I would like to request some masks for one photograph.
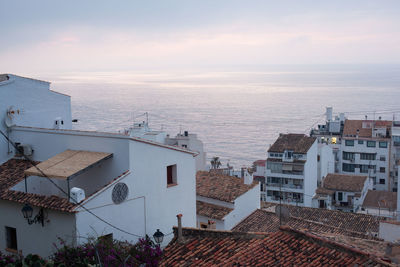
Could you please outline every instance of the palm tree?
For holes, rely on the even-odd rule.
[[[221,161],[220,163],[219,157],[213,157],[211,161],[210,162],[213,170],[214,169],[218,169],[221,165]]]

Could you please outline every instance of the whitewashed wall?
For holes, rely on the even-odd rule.
[[[71,129],[72,125],[70,96],[58,93],[50,90],[50,83],[17,76],[13,75],[9,75],[10,79],[6,81],[0,82],[0,128],[3,132],[7,130],[4,124],[7,109],[11,107],[16,111],[19,110],[19,114],[15,113],[13,121],[16,125],[30,126],[45,128],[53,128],[56,117],[64,119],[64,129]],[[0,163],[4,162],[13,155],[8,153],[6,140],[1,135],[0,140]]]
[[[379,238],[381,238],[389,242],[394,242],[400,240],[400,225],[396,224],[388,223],[384,222],[380,222],[379,227]]]
[[[45,257],[46,257],[55,252],[54,243],[59,245],[58,238],[61,238],[69,244],[74,244],[75,224],[75,215],[71,213],[66,213],[45,209],[45,214],[46,218],[44,227],[40,224],[35,224],[29,225],[21,212],[23,205],[14,202],[1,200],[0,203],[0,250],[5,251],[6,245],[5,226],[16,228],[17,234],[17,242],[18,250],[21,250],[24,256],[30,253],[38,254]],[[39,212],[39,208],[34,207],[33,217]]]
[[[307,207],[312,207],[312,197],[314,196],[316,188],[317,188],[317,178],[318,161],[317,163],[318,147],[317,140],[315,140],[315,141],[308,151],[307,154],[307,159],[305,164],[304,165],[304,206]]]
[[[237,224],[248,216],[257,209],[261,208],[260,207],[260,189],[259,185],[258,185],[248,191],[244,194],[235,199],[234,210],[227,215],[224,219],[225,225],[224,224],[225,230],[230,230]]]

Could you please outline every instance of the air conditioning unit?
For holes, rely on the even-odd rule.
[[[85,193],[83,189],[75,187],[73,187],[70,192],[70,202],[77,203],[78,203],[85,199]]]

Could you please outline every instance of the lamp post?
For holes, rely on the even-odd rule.
[[[26,203],[22,209],[23,216],[26,220],[27,219],[28,224],[30,225],[34,223],[41,223],[43,227],[44,225],[44,213],[42,207],[40,210],[38,214],[32,219],[31,219],[33,215],[33,209],[30,205]]]
[[[154,239],[158,246],[159,245],[163,242],[164,235],[158,228],[157,231],[154,233],[153,237]]]

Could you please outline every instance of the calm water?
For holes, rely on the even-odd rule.
[[[208,157],[221,156],[223,165],[229,161],[237,167],[250,164],[255,160],[266,157],[266,150],[279,134],[288,132],[309,133],[311,126],[324,121],[325,106],[334,106],[334,112],[348,112],[349,118],[360,118],[367,114],[371,118],[380,116],[391,119],[394,112],[400,120],[400,66],[347,66],[315,67],[267,67],[242,71],[235,70],[147,72],[75,73],[42,77],[52,81],[52,89],[71,95],[72,101],[73,118],[79,119],[79,123],[74,125],[75,129],[84,129],[106,131],[119,131],[132,125],[132,116],[136,117],[135,121],[145,120],[145,116],[138,116],[148,111],[150,126],[156,130],[162,129],[174,135],[181,130],[197,133],[200,139],[204,142]]]

